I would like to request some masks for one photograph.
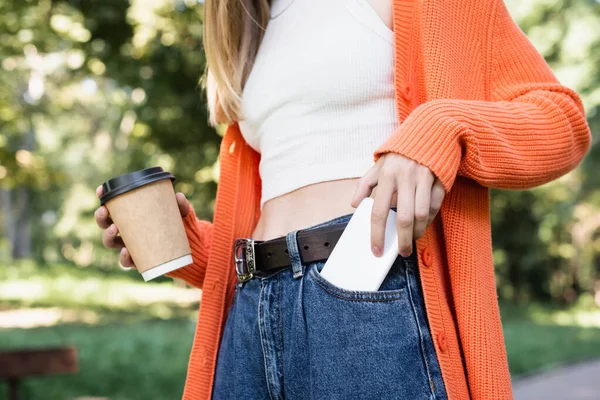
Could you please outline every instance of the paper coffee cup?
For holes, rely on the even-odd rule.
[[[152,167],[113,178],[103,183],[103,194],[99,201],[106,206],[135,264],[145,281],[147,281],[192,263],[191,251],[175,195],[172,183],[175,179],[170,172],[166,172],[160,167]]]

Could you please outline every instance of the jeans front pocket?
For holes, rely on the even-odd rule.
[[[303,285],[302,315],[306,325],[306,355],[311,365],[311,398],[344,399],[353,398],[368,399],[423,400],[432,398],[432,388],[421,345],[421,332],[416,321],[407,287],[408,274],[402,258],[398,257],[378,291],[359,291],[343,289],[327,281],[320,273],[324,262],[308,264],[308,275]]]
[[[345,300],[360,301],[396,301],[401,299],[405,294],[407,284],[405,272],[405,266],[401,256],[398,256],[392,265],[381,286],[377,291],[353,290],[344,289],[332,283],[325,278],[320,273],[326,261],[315,262],[308,265],[307,268],[311,278],[320,288],[331,295]]]

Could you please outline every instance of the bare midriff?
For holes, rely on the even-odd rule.
[[[267,240],[283,236],[291,231],[306,228],[346,214],[353,213],[355,208],[350,204],[360,178],[350,178],[348,179],[336,180],[317,183],[302,187],[293,191],[269,200],[263,206],[262,212],[252,237],[255,240]]]
[[[286,235],[290,231],[306,228],[333,218],[354,212],[355,208],[350,204],[360,178],[349,178],[316,183],[302,187],[293,191],[269,200],[264,205],[258,222],[252,236],[253,240],[267,240]],[[392,29],[392,9],[390,0],[369,0],[369,2],[382,19],[389,29]],[[375,187],[370,197],[374,197],[377,188]]]

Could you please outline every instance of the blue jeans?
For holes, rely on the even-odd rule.
[[[328,282],[319,274],[325,261],[301,263],[296,238],[298,230],[286,234],[288,250],[292,260],[292,266],[236,285],[233,302],[229,310],[219,349],[213,389],[213,399],[247,399],[254,400],[271,399],[310,400],[385,399],[448,399],[427,322],[418,273],[416,251],[409,257],[398,256],[378,291],[351,291],[340,288]],[[353,214],[348,214],[302,230],[347,222]]]

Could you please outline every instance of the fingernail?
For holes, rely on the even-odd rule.
[[[98,209],[97,213],[98,217],[103,218],[106,216],[106,212],[104,208],[102,207]]]
[[[114,224],[110,226],[109,227],[107,230],[110,235],[111,233],[111,235],[116,233],[116,227]]]
[[[379,248],[375,246],[373,246],[372,249],[373,254],[377,257],[379,257],[381,254],[381,252]]]

